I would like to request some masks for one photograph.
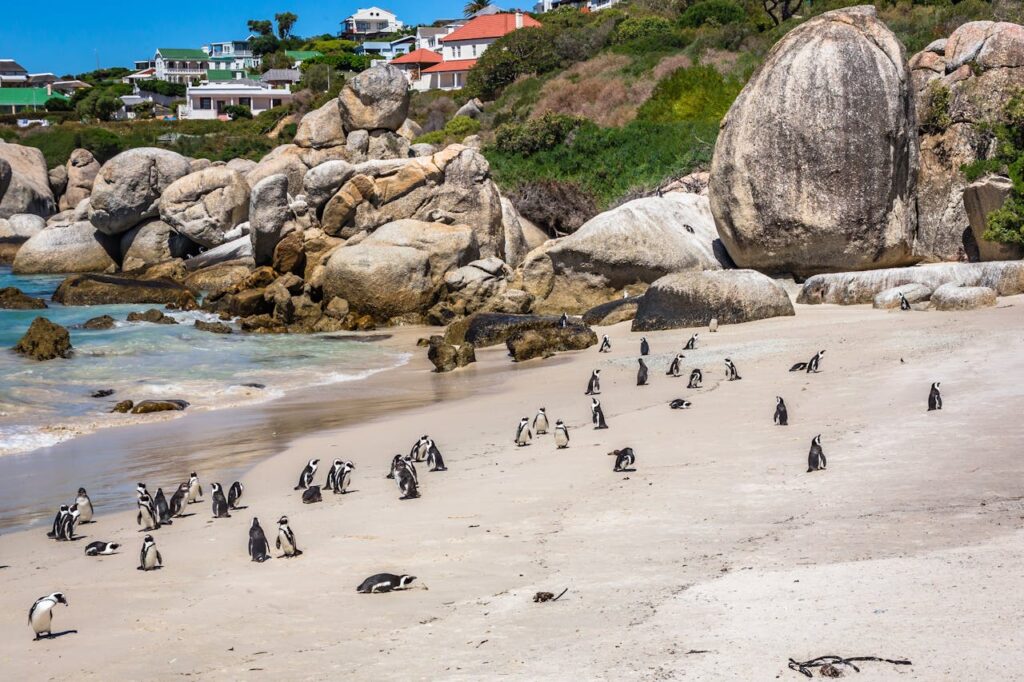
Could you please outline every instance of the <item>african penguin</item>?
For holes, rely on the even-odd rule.
[[[212,495],[212,512],[214,518],[230,518],[228,503],[223,491],[221,484],[214,482],[212,485],[213,494]]]
[[[806,372],[810,373],[814,372],[815,373],[819,372],[819,368],[820,362],[822,358],[826,351],[825,350],[821,350],[813,356],[807,364]]]
[[[738,374],[737,369],[729,357],[725,359],[727,381],[741,380],[741,378]]]
[[[169,513],[172,518],[180,516],[184,509],[188,488],[188,482],[184,482],[179,484],[178,488],[173,495],[169,503]]]
[[[111,543],[103,541],[96,541],[88,544],[85,548],[85,552],[86,556],[104,556],[114,554],[121,544],[117,543]]]
[[[600,369],[594,369],[590,377],[585,395],[591,395],[600,394]]]
[[[611,351],[611,347],[610,340],[608,335],[603,335],[601,343],[599,347],[599,353],[606,353]]]
[[[57,539],[64,541],[72,541],[76,538],[74,534],[76,525],[79,515],[78,506],[74,504],[69,508],[69,512],[62,517],[58,531]]]
[[[647,384],[648,378],[648,368],[643,359],[641,358],[637,360],[639,364],[637,376],[637,386],[643,386]]]
[[[812,441],[808,457],[808,472],[811,472],[826,469],[826,459],[821,446],[821,436],[819,433]]]
[[[666,373],[667,376],[678,377],[681,375],[681,360],[685,358],[685,356],[681,354],[677,354],[671,362],[667,372]]]
[[[567,427],[562,420],[557,420],[555,427],[554,434],[556,446],[559,449],[567,448],[569,443],[569,435]]]
[[[334,485],[331,489],[336,494],[342,494],[346,493],[351,480],[351,473],[354,468],[354,463],[347,461],[343,461],[333,481]]]
[[[420,497],[416,478],[410,469],[406,466],[402,466],[397,469],[395,473],[395,480],[402,494],[400,499],[411,499]]]
[[[148,494],[140,495],[137,503],[138,505],[137,524],[142,525],[144,530],[148,531],[158,529],[161,525],[152,499]]]
[[[329,469],[326,481],[324,487],[325,489],[334,490],[337,486],[336,482],[337,480],[337,476],[341,469],[343,463],[341,459],[335,459],[332,464],[331,468]]]
[[[410,456],[416,461],[423,461],[426,456],[426,445],[429,438],[427,435],[423,435],[414,443],[410,451]]]
[[[162,487],[158,487],[156,495],[154,498],[154,506],[156,510],[157,518],[162,525],[167,524],[172,524],[170,509],[162,489]]]
[[[356,588],[359,593],[385,593],[394,590],[406,589],[417,577],[409,575],[398,575],[387,573],[380,573],[367,578]]]
[[[388,475],[385,477],[392,480],[398,467],[402,465],[403,459],[402,454],[396,454],[392,459],[390,469]]]
[[[148,491],[145,483],[139,482],[136,489],[137,497],[140,497],[144,495],[148,495]]]
[[[650,352],[650,346],[646,338],[647,337],[641,337],[640,344],[640,352],[642,356],[647,356]]]
[[[138,570],[148,571],[153,570],[158,566],[162,566],[162,557],[156,546],[154,539],[151,535],[146,535],[144,539],[142,548],[140,552],[140,563]]]
[[[285,515],[278,520],[278,532],[275,545],[278,550],[282,551],[282,556],[288,558],[300,556],[303,552],[298,549],[294,534]]]
[[[898,293],[900,300],[900,305],[899,307],[901,311],[907,311],[911,310],[911,305],[910,303],[903,293],[904,292],[899,291]]]
[[[532,424],[534,433],[537,435],[542,435],[548,433],[549,423],[545,408],[541,406],[535,416]]]
[[[569,319],[567,313],[563,312],[559,320],[558,324],[559,328],[564,328],[568,326]]]
[[[263,562],[270,558],[269,544],[257,518],[254,516],[249,532],[248,552],[252,562]]]
[[[431,472],[448,471],[442,455],[433,439],[429,439],[427,459],[427,464]]]
[[[309,504],[322,502],[321,488],[317,485],[312,485],[303,491],[302,496],[302,502],[305,504]]]
[[[47,532],[47,537],[55,539],[59,539],[59,535],[64,517],[69,514],[69,505],[63,503],[60,507],[52,523],[51,531]]]
[[[709,331],[713,333],[717,332],[719,324],[717,318],[711,318],[709,325]]]
[[[190,474],[188,483],[187,502],[189,504],[195,503],[203,494],[202,488],[198,476],[195,471]]]
[[[52,616],[52,609],[58,604],[69,605],[63,594],[59,592],[56,592],[40,598],[35,601],[30,609],[28,616],[28,622],[35,633],[35,640],[40,639],[42,635],[51,636]]]
[[[808,363],[804,362],[798,362],[791,366],[788,372],[804,371],[807,367]]]
[[[683,350],[695,350],[698,341],[699,333],[694,333],[687,342]]]
[[[684,399],[674,399],[669,403],[670,409],[688,409],[692,406],[691,402]]]
[[[702,383],[702,372],[699,368],[695,368],[691,373],[688,384],[688,388],[693,389],[700,388]]]
[[[87,493],[85,488],[79,487],[75,504],[76,504],[80,513],[78,522],[81,524],[87,524],[92,522],[94,511],[91,501]]]
[[[301,473],[297,484],[294,489],[295,490],[306,489],[311,485],[318,467],[319,459],[309,459],[307,464],[303,469]]]
[[[520,447],[529,445],[532,438],[532,434],[530,429],[528,417],[523,417],[518,425],[514,442]]]
[[[776,425],[784,426],[788,425],[788,413],[787,408],[782,397],[777,396],[777,405],[773,420]]]
[[[232,483],[229,489],[228,496],[228,504],[231,509],[238,509],[238,503],[243,495],[244,489],[243,485],[238,480]]]
[[[932,383],[928,398],[928,411],[938,410],[942,410],[942,399],[940,391],[940,381]]]
[[[615,450],[607,454],[616,457],[613,472],[625,472],[632,471],[631,467],[635,464],[635,455],[632,449],[628,447],[620,450]]]
[[[400,468],[403,467],[410,472],[415,483],[418,485],[418,474],[417,470],[415,466],[415,461],[407,456],[402,459]]]
[[[591,407],[592,411],[592,420],[596,430],[608,428],[601,404],[596,398],[593,398]]]

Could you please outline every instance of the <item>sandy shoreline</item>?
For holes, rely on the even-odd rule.
[[[855,679],[991,679],[1021,666],[1019,616],[1024,600],[1019,568],[1024,550],[1022,435],[1024,296],[1000,300],[1001,308],[962,313],[887,313],[864,307],[798,306],[797,316],[723,328],[687,357],[685,368],[703,367],[706,387],[694,392],[663,372],[689,331],[650,333],[651,386],[635,387],[637,335],[621,324],[609,329],[614,353],[598,356],[596,349],[510,366],[502,348],[481,350],[477,365],[453,375],[431,375],[420,357],[393,374],[407,390],[436,398],[395,413],[298,438],[245,474],[247,509],[214,522],[207,499],[188,517],[154,533],[167,567],[151,574],[135,571],[141,537],[130,513],[109,514],[80,530],[88,539],[72,544],[49,541],[38,529],[0,536],[0,572],[7,588],[0,597],[0,666],[14,678],[167,679],[191,675],[254,679],[685,679],[806,679],[786,669],[786,659],[832,654],[910,658],[911,668],[866,663]],[[425,431],[435,437],[450,467],[447,473],[420,472],[424,497],[404,502],[384,475],[389,458]],[[350,458],[357,465],[352,493],[304,507],[292,487],[304,460]],[[245,553],[247,527],[255,514],[270,533],[279,514],[288,514],[305,555],[252,564]],[[571,448],[557,452],[549,436],[520,449],[511,444],[516,422],[542,405],[572,428]],[[77,633],[34,644],[24,616],[35,597],[63,590],[71,603],[57,612],[54,628]],[[426,588],[373,597],[354,593],[356,583],[379,571],[412,572]],[[604,368],[602,401],[611,428],[593,432],[583,387],[594,366]],[[638,453],[637,472],[613,475],[607,451],[629,444]],[[125,542],[124,553],[97,560],[82,556],[83,544],[96,539]],[[823,347],[830,350],[820,375],[790,374],[785,369]],[[808,443],[822,432],[829,470],[805,474]],[[928,384],[942,380],[947,409],[925,412]],[[785,396],[792,420],[786,429],[771,424],[775,395]],[[721,359],[732,356],[744,380],[722,384]],[[533,592],[569,588],[555,604],[532,604]],[[693,410],[675,413],[665,404],[677,396],[693,400]],[[142,475],[152,488],[167,481]]]

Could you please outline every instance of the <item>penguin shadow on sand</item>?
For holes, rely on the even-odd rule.
[[[35,641],[45,641],[55,639],[69,635],[78,634],[78,630],[74,629],[69,629],[58,632],[51,633],[44,636],[38,637]]]

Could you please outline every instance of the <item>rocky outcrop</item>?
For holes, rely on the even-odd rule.
[[[420,222],[415,220],[400,220],[383,226],[364,238],[348,243],[334,251],[327,263],[323,287],[325,299],[340,297],[346,299],[354,311],[371,315],[376,321],[384,321],[397,316],[412,313],[423,313],[435,303],[447,272],[475,260],[479,253],[473,230],[467,226]]]
[[[5,219],[0,218],[0,239],[15,239],[26,240],[34,236],[43,230],[46,226],[46,221],[40,216],[33,214],[17,214]]]
[[[919,226],[914,248],[918,255],[930,261],[978,260],[979,256],[962,197],[968,182],[960,168],[978,160],[991,158],[995,152],[990,125],[1002,119],[1003,110],[1010,98],[1024,87],[1024,26],[1005,22],[977,21],[963,24],[944,41],[936,41],[909,61],[917,98],[916,110],[921,128],[921,152],[918,197]]]
[[[273,175],[262,180],[253,187],[249,212],[253,256],[257,265],[269,264],[273,258],[275,248],[285,232],[285,227],[293,217],[288,200],[288,178],[284,175]]]
[[[523,263],[530,249],[523,228],[523,219],[509,198],[500,197],[502,212],[502,227],[504,238],[503,252],[505,262],[514,269]]]
[[[445,332],[445,341],[454,345],[470,343],[477,348],[488,347],[504,343],[515,334],[527,331],[542,331],[560,327],[560,316],[489,313],[477,313],[448,326]],[[585,334],[591,330],[577,319],[570,319],[567,325],[576,335]]]
[[[99,233],[90,222],[82,222],[49,226],[25,242],[18,251],[13,264],[14,272],[21,274],[95,272],[114,272],[118,268],[117,259],[120,255],[120,246],[118,240]]]
[[[63,166],[58,166],[48,170],[48,182],[52,193],[59,206],[60,200],[66,189],[68,180],[67,169]]]
[[[190,172],[189,161],[178,153],[156,148],[137,148],[120,153],[104,164],[95,179],[90,197],[89,221],[101,232],[110,235],[116,235],[127,231],[145,219],[158,216],[161,196],[170,185]]]
[[[17,310],[40,309],[48,308],[44,300],[29,296],[16,287],[5,287],[0,290],[0,309]]]
[[[408,116],[409,102],[408,81],[401,70],[391,65],[373,67],[364,71],[346,83],[338,98],[338,103],[343,127],[346,131],[383,129],[394,131],[399,130]]]
[[[239,173],[244,176],[245,176],[253,169],[257,166],[257,162],[248,159],[240,158],[236,158],[226,162],[226,167]]]
[[[547,313],[580,313],[600,304],[623,297],[623,292],[642,293],[650,283],[670,273],[695,270],[720,269],[729,259],[719,244],[707,197],[679,193],[669,195],[635,200],[593,218],[570,236],[548,242],[528,255],[522,269],[522,288],[536,299],[533,311]]]
[[[444,279],[445,287],[442,300],[430,312],[431,321],[440,324],[446,324],[454,319],[480,311],[507,313],[527,313],[533,300],[525,291],[509,288],[508,281],[512,273],[504,262],[496,257],[476,261],[447,273]]]
[[[341,115],[337,98],[333,98],[319,108],[303,116],[299,124],[293,141],[296,146],[317,149],[331,147],[342,146],[346,144],[346,135],[342,125]]]
[[[110,329],[116,326],[116,321],[109,315],[96,316],[98,317],[91,318],[82,324],[83,329],[96,330],[103,330]]]
[[[248,220],[250,207],[250,189],[244,177],[239,173],[224,166],[212,166],[180,178],[167,187],[160,200],[160,214],[163,220],[177,232],[195,243],[207,248],[217,247],[229,240],[225,236],[235,226]]]
[[[122,271],[130,271],[177,258],[184,258],[197,252],[199,248],[189,240],[176,232],[165,221],[153,219],[142,223],[122,235],[120,242]]]
[[[968,185],[963,192],[963,203],[974,242],[977,247],[977,261],[997,261],[1021,259],[1024,255],[1024,248],[1016,244],[1005,244],[984,239],[989,214],[1001,208],[1012,191],[1012,183],[1009,178],[998,176],[988,176]]]
[[[58,206],[60,211],[73,209],[83,200],[90,197],[95,180],[100,170],[101,166],[92,153],[85,149],[75,149],[71,154],[64,168],[65,168],[67,178],[66,187],[60,199]]]
[[[189,274],[184,281],[185,286],[197,293],[202,292],[208,295],[215,295],[222,294],[234,289],[250,275],[250,267],[239,263],[235,261],[213,265],[199,269]]]
[[[458,347],[446,342],[443,336],[436,335],[430,337],[428,345],[428,358],[434,366],[436,372],[442,373],[466,366],[476,361],[474,348],[472,344],[464,343]]]
[[[0,218],[7,218],[15,214],[29,213],[41,216],[45,218],[56,211],[56,204],[49,183],[49,174],[43,154],[39,149],[0,141]]]
[[[920,283],[933,290],[947,283],[970,287],[981,286],[993,289],[1001,296],[1009,296],[1024,293],[1024,261],[1004,261],[984,263],[942,263],[922,265],[910,268],[897,268],[866,272],[839,273],[816,275],[805,282],[798,297],[798,303],[816,304],[823,303],[846,305],[870,303],[878,292],[907,284]]]
[[[513,359],[518,362],[538,358],[549,357],[558,352],[584,349],[597,344],[598,340],[595,332],[581,325],[574,324],[563,327],[557,325],[531,329],[524,329],[513,332],[506,340],[506,346]]]
[[[671,274],[654,282],[641,299],[632,326],[632,331],[648,331],[705,326],[714,318],[721,324],[734,324],[775,317],[795,315],[794,308],[784,288],[776,281],[754,270],[726,270]]]
[[[195,307],[195,299],[188,289],[176,282],[169,280],[144,280],[106,275],[86,275],[70,275],[58,286],[52,297],[53,301],[67,305],[151,304],[168,304],[180,309],[191,309]]]
[[[991,307],[996,305],[997,298],[995,290],[988,287],[965,287],[950,283],[938,287],[931,296],[931,302],[936,310],[945,311],[970,310],[985,307]]]
[[[199,330],[219,334],[229,334],[233,333],[233,329],[228,325],[220,321],[209,322],[201,320],[195,320],[194,327]]]
[[[597,326],[607,326],[634,319],[642,296],[630,296],[632,297],[618,299],[596,306],[582,314],[582,319],[585,324]]]
[[[187,269],[193,271],[222,263],[245,264],[255,266],[252,238],[247,234],[188,259],[185,263]]]
[[[816,273],[886,267],[914,262],[911,249],[916,222],[914,200],[918,154],[914,102],[901,43],[879,19],[873,6],[861,6],[824,13],[793,29],[774,47],[723,118],[711,168],[710,199],[718,230],[729,254],[739,267],[804,276]]]
[[[171,325],[175,325],[179,323],[172,317],[166,315],[161,311],[157,309],[150,309],[145,311],[138,311],[129,313],[126,318],[126,322],[145,322],[154,324]]]
[[[911,304],[920,303],[928,300],[932,294],[932,289],[926,285],[919,283],[910,283],[884,290],[875,295],[872,302],[873,308],[878,309],[891,309],[901,307],[901,295]]]
[[[72,346],[68,329],[43,317],[36,317],[23,337],[18,341],[13,350],[18,353],[39,361],[70,357],[72,352]]]

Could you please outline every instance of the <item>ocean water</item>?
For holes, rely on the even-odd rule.
[[[76,435],[142,418],[109,413],[118,400],[179,399],[190,401],[189,410],[213,409],[271,400],[293,389],[357,380],[404,363],[408,356],[347,334],[294,335],[214,334],[193,327],[195,319],[216,320],[202,311],[166,312],[180,322],[176,326],[124,321],[129,312],[161,306],[135,305],[65,307],[48,301],[62,276],[18,276],[0,267],[0,287],[15,286],[30,295],[46,299],[49,309],[24,311],[0,310],[0,456],[51,446]],[[9,351],[39,314],[69,329],[74,350],[73,358],[38,362]],[[87,330],[80,327],[87,319],[106,314],[118,321],[110,330]],[[91,398],[97,390],[114,390],[107,398]],[[261,384],[263,388],[244,385]]]

